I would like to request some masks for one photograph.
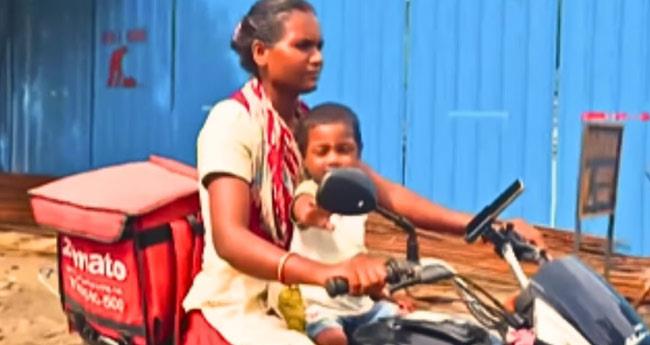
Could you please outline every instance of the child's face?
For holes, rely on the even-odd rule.
[[[333,168],[354,166],[358,163],[359,151],[351,126],[346,123],[332,123],[330,124],[322,124],[316,125],[309,129],[305,153],[304,162],[306,168],[311,177],[317,182],[321,181],[326,172]]]

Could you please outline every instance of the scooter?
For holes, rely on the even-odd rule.
[[[347,215],[366,213],[375,210],[389,218],[408,233],[406,260],[391,259],[387,263],[387,282],[391,293],[413,285],[433,284],[450,279],[474,320],[460,320],[456,318],[441,318],[439,314],[419,312],[403,317],[388,318],[360,328],[350,338],[350,343],[359,345],[390,344],[401,345],[430,344],[496,344],[508,342],[507,335],[517,330],[531,330],[537,344],[566,345],[650,345],[650,332],[642,319],[629,304],[613,287],[573,255],[551,261],[544,251],[529,244],[518,235],[510,224],[499,226],[495,221],[499,214],[523,192],[523,182],[516,180],[470,221],[466,228],[465,242],[472,243],[481,238],[494,245],[495,251],[506,261],[518,282],[520,289],[513,312],[509,311],[492,295],[442,261],[421,262],[418,254],[417,236],[412,225],[406,219],[378,207],[375,186],[361,170],[350,168],[332,170],[323,180],[317,194],[317,204],[332,212]],[[329,279],[326,288],[331,297],[349,292],[347,281],[339,276]],[[530,279],[523,271],[520,260],[539,263],[539,269]]]

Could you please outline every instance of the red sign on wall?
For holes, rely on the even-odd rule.
[[[118,31],[106,31],[101,34],[101,42],[105,45],[113,45],[117,44],[118,46],[112,49],[108,63],[108,71],[107,86],[113,88],[135,88],[138,84],[137,79],[133,76],[125,74],[124,67],[124,61],[126,56],[129,51],[129,45],[146,42],[147,38],[147,31],[142,28],[128,29],[125,36]],[[122,37],[126,38],[126,44],[122,44],[123,40]]]

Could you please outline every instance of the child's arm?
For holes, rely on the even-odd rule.
[[[473,217],[469,214],[452,210],[432,202],[403,186],[393,182],[381,176],[366,164],[361,163],[360,166],[370,177],[377,187],[378,202],[383,207],[407,218],[414,223],[417,227],[462,235],[466,225]]]
[[[312,226],[329,230],[333,230],[333,226],[329,221],[330,213],[318,206],[313,196],[308,194],[300,194],[294,198],[292,205],[292,213],[295,223],[301,228]]]
[[[400,315],[404,315],[415,311],[416,307],[416,303],[414,299],[409,296],[403,291],[399,291],[392,294],[388,293],[390,292],[386,288],[377,294],[371,295],[369,296],[376,302],[382,300],[388,301],[393,303],[399,307],[399,311]]]
[[[407,294],[403,292],[399,292],[390,296],[389,300],[394,303],[398,305],[401,316],[402,315],[410,313],[416,310],[415,300],[407,295]]]

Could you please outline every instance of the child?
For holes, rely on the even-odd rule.
[[[327,171],[333,168],[356,166],[359,162],[362,144],[357,116],[347,107],[333,103],[326,103],[316,107],[299,123],[295,134],[308,179],[297,187],[291,213],[300,231],[295,232],[291,245],[291,250],[309,258],[327,263],[333,263],[348,259],[360,253],[367,252],[364,243],[366,215],[352,216],[330,215],[315,204],[315,195],[318,185]],[[348,344],[347,336],[352,334],[359,326],[376,321],[380,318],[397,315],[399,306],[386,301],[375,302],[366,296],[359,297],[346,295],[334,298],[330,298],[323,287],[303,285],[300,289],[305,306],[306,331],[309,337],[319,345]],[[319,227],[305,227],[304,224],[319,224]]]

